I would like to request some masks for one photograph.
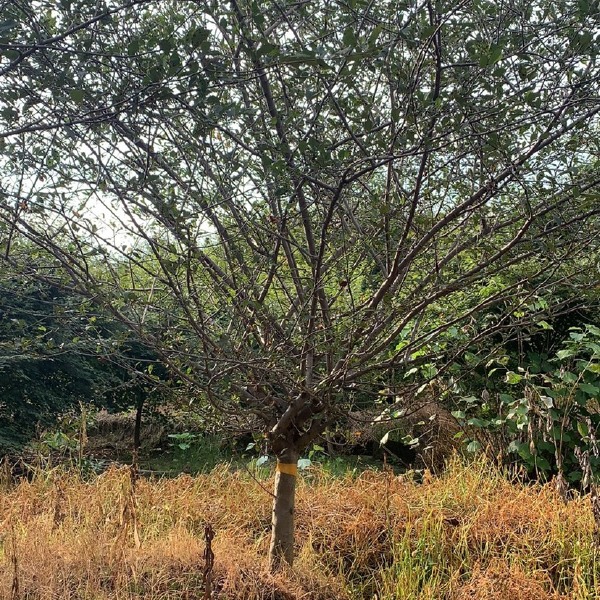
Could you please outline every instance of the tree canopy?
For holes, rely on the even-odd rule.
[[[151,389],[161,386],[158,377],[164,375],[162,368],[156,368],[156,356],[120,324],[95,307],[85,298],[62,285],[60,279],[53,284],[15,274],[3,264],[0,273],[0,421],[2,428],[0,451],[16,451],[47,427],[52,427],[58,418],[81,408],[100,407],[115,410],[127,410],[145,401]],[[27,251],[31,265],[35,263],[35,253],[30,247]]]

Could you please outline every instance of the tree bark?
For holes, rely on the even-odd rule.
[[[144,404],[144,394],[140,391],[138,395],[136,406],[136,412],[134,430],[134,438],[133,442],[134,448],[134,454],[139,455],[141,444],[141,429],[143,412]]]
[[[278,570],[283,564],[292,565],[294,556],[294,529],[295,495],[297,475],[297,468],[299,453],[296,448],[287,448],[277,457],[277,468],[274,487],[271,542],[269,556],[269,568],[271,572]]]

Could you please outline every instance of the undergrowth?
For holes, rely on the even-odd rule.
[[[360,475],[334,476],[317,468],[302,476],[297,496],[297,557],[294,570],[271,576],[265,571],[270,522],[270,481],[257,481],[247,474],[219,466],[209,474],[160,480],[132,479],[128,469],[112,470],[86,483],[74,474],[53,471],[0,491],[0,598],[36,600],[171,600],[203,598],[202,582],[205,523],[210,522],[216,532],[214,547],[213,599],[273,599],[532,600],[600,598],[599,555],[592,541],[593,519],[587,498],[578,497],[565,506],[551,486],[529,486],[509,481],[483,461],[468,465],[456,460],[441,477],[425,477],[422,482],[384,472],[366,471]]]

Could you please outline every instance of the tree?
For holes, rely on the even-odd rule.
[[[0,273],[0,386],[2,435],[0,439],[0,448],[5,452],[19,449],[34,436],[38,428],[53,425],[59,416],[100,399],[105,391],[115,385],[115,372],[98,361],[98,354],[108,355],[97,349],[100,340],[91,335],[97,317],[82,298],[65,292],[57,287],[16,277],[3,269]]]
[[[161,386],[160,376],[164,376],[164,370],[150,351],[118,323],[93,307],[89,300],[74,292],[60,279],[42,281],[16,275],[4,262],[0,267],[0,418],[2,425],[0,451],[17,451],[34,437],[39,428],[53,426],[58,418],[83,406],[95,405],[114,410],[137,409],[136,424],[131,445],[139,450],[140,438],[141,410],[152,391]],[[25,256],[30,269],[35,265],[42,271],[48,266],[31,247],[16,244],[11,253]]]
[[[392,369],[406,373],[415,365],[441,362],[434,341],[444,339],[444,356],[456,356],[478,340],[502,330],[507,317],[537,293],[596,267],[598,248],[598,69],[595,38],[599,16],[595,2],[434,2],[262,3],[233,0],[228,4],[142,1],[99,5],[79,0],[37,11],[10,3],[2,25],[0,81],[3,123],[1,220],[9,233],[3,246],[4,259],[20,268],[11,251],[11,236],[23,236],[48,252],[79,290],[142,336],[181,379],[205,393],[211,408],[221,414],[252,415],[261,421],[277,461],[270,566],[292,561],[294,494],[298,456],[320,434],[346,412],[351,393],[380,381]],[[491,307],[504,307],[492,322],[478,322],[474,317]],[[103,272],[91,272],[90,260],[104,262]],[[452,361],[435,366],[438,374]]]

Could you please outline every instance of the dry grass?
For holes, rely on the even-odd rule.
[[[271,501],[261,484],[242,474],[220,468],[207,475],[156,481],[139,480],[133,490],[128,470],[113,470],[86,484],[74,475],[54,472],[0,492],[0,598],[40,600],[165,600],[202,598],[203,536],[205,522],[211,522],[217,534],[213,544],[215,555],[215,599],[344,599],[553,600],[600,598],[598,553],[592,543],[593,518],[585,497],[564,505],[550,487],[529,487],[509,482],[484,463],[467,466],[456,460],[441,478],[429,478],[422,484],[386,473],[366,472],[359,477],[333,478],[317,470],[302,479],[298,492],[298,556],[294,571],[271,576],[265,570]]]

